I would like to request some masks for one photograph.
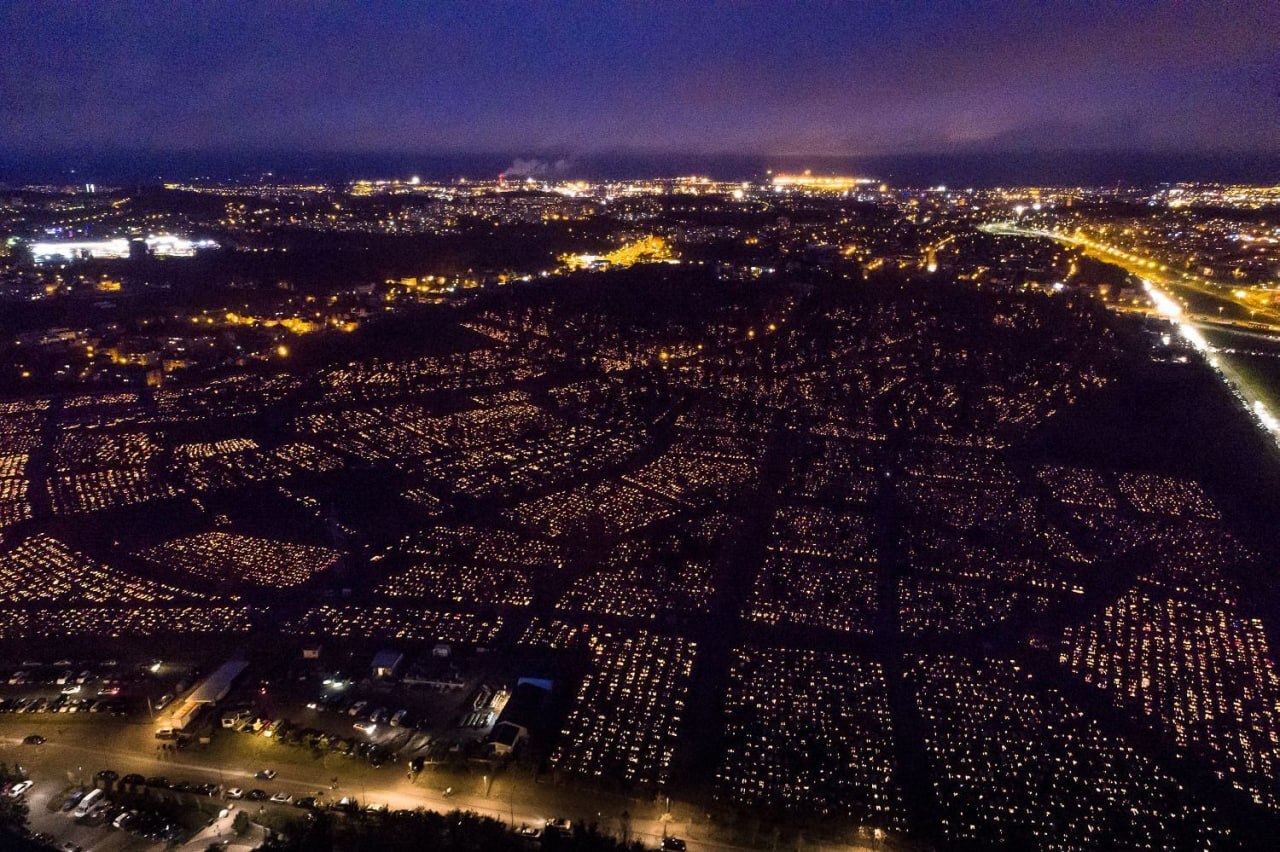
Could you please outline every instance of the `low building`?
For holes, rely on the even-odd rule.
[[[392,679],[396,677],[404,661],[404,655],[394,650],[385,649],[375,654],[371,665],[373,677],[377,679]]]
[[[550,698],[552,685],[549,681],[529,678],[520,680],[510,698],[506,703],[488,739],[490,751],[496,756],[510,756],[528,738],[530,729],[539,721]]]
[[[528,736],[528,728],[509,722],[499,722],[493,730],[489,738],[489,742],[492,754],[496,756],[506,756],[512,754],[515,750]]]
[[[197,684],[185,698],[173,705],[171,710],[158,719],[156,737],[164,739],[175,738],[187,733],[206,708],[216,705],[228,695],[235,682],[248,667],[247,661],[236,660],[225,663]]]
[[[203,704],[214,704],[224,699],[231,689],[235,682],[248,667],[248,661],[236,660],[225,663],[196,685],[186,700],[192,702]]]

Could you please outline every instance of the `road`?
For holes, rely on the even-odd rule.
[[[50,741],[41,746],[23,746],[13,723],[0,723],[0,759],[25,765],[36,784],[29,796],[32,828],[103,852],[151,848],[149,844],[123,832],[78,825],[66,814],[48,811],[47,801],[79,776],[87,781],[101,768],[111,768],[123,776],[130,773],[250,789],[258,786],[271,792],[283,791],[295,797],[352,795],[363,803],[386,804],[391,810],[422,808],[443,812],[464,809],[514,825],[539,825],[549,817],[567,817],[577,821],[596,821],[604,830],[619,833],[618,815],[625,808],[631,815],[631,836],[656,849],[665,833],[685,838],[692,852],[747,849],[714,839],[705,823],[693,824],[691,808],[673,803],[673,818],[665,821],[655,805],[497,776],[487,797],[478,790],[445,796],[440,788],[410,781],[398,765],[376,769],[343,759],[341,768],[247,734],[220,733],[237,753],[239,768],[228,768],[227,751],[205,753],[191,749],[172,756],[155,756],[148,725],[119,725],[117,731],[98,737],[97,726],[66,726],[63,733],[45,732]],[[278,767],[278,775],[269,782],[255,779],[254,772],[269,765]],[[260,804],[242,801],[236,804],[253,814]],[[262,807],[295,812],[291,806],[262,803]],[[337,773],[342,780],[336,790],[330,789],[329,781]],[[288,759],[268,763],[260,753]],[[846,843],[832,849],[858,850]]]
[[[1119,267],[1138,277],[1175,291],[1182,289],[1233,307],[1240,315],[1231,317],[1211,314],[1202,311],[1187,314],[1188,318],[1220,325],[1252,330],[1280,333],[1280,310],[1268,304],[1259,302],[1252,291],[1214,281],[1203,276],[1173,268],[1157,259],[1135,255],[1120,248],[1068,233],[1046,229],[1022,227],[1012,222],[1000,222],[979,226],[985,232],[1000,235],[1033,237],[1053,240],[1083,249],[1086,255]],[[1184,309],[1191,310],[1183,299]]]
[[[1253,420],[1265,431],[1280,449],[1280,418],[1273,412],[1267,396],[1244,378],[1229,357],[1216,353],[1200,332],[1196,315],[1188,312],[1182,302],[1165,292],[1163,286],[1181,286],[1211,292],[1214,298],[1243,306],[1253,312],[1256,307],[1226,287],[1189,274],[1170,270],[1154,261],[1137,257],[1095,242],[1056,231],[1021,227],[1006,222],[980,226],[987,233],[1043,238],[1083,247],[1090,255],[1123,268],[1141,280],[1153,307],[1150,312],[1169,321],[1188,342],[1200,353]],[[1267,330],[1280,333],[1280,312],[1270,308],[1256,311],[1277,319],[1275,326],[1252,319],[1248,321],[1217,321],[1217,325],[1235,327],[1255,333]]]

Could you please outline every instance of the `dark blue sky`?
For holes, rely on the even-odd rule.
[[[1280,151],[1280,4],[1267,2],[856,2],[523,2],[284,2],[232,0],[149,2],[0,0],[0,148],[11,154],[103,151],[492,152],[589,156],[611,151],[879,156],[887,154],[1079,149]]]

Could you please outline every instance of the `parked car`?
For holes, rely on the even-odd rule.
[[[96,789],[87,793],[80,799],[73,812],[73,817],[77,819],[83,819],[89,816],[92,811],[104,800],[105,796],[104,791],[100,789]]]

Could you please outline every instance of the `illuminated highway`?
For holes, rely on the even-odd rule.
[[[1182,338],[1201,354],[1253,419],[1280,445],[1280,421],[1274,413],[1275,401],[1269,393],[1246,380],[1231,362],[1230,357],[1217,352],[1197,327],[1208,318],[1216,325],[1237,327],[1255,333],[1262,331],[1280,332],[1280,313],[1273,308],[1256,306],[1249,302],[1246,292],[1215,284],[1201,277],[1169,270],[1168,266],[1084,238],[1055,231],[1020,227],[1008,221],[980,226],[981,230],[990,234],[1043,238],[1085,248],[1088,255],[1121,267],[1140,279],[1153,307],[1149,312],[1160,316],[1172,323]],[[1185,287],[1246,308],[1252,313],[1250,321],[1209,318],[1187,311],[1184,303],[1166,291],[1163,287]],[[1256,312],[1276,319],[1276,325],[1258,321],[1252,316]]]
[[[1182,290],[1222,303],[1217,314],[1197,310],[1184,298],[1178,299],[1187,317],[1196,321],[1260,331],[1280,332],[1280,310],[1261,299],[1257,292],[1221,283],[1197,274],[1175,269],[1157,259],[1136,255],[1123,249],[1093,240],[1081,235],[1052,230],[1021,227],[1012,222],[1000,222],[980,226],[980,230],[991,234],[1046,238],[1083,249],[1087,256],[1115,265],[1138,277],[1171,291],[1176,298]],[[1228,306],[1233,308],[1232,315],[1226,315],[1221,309]]]

